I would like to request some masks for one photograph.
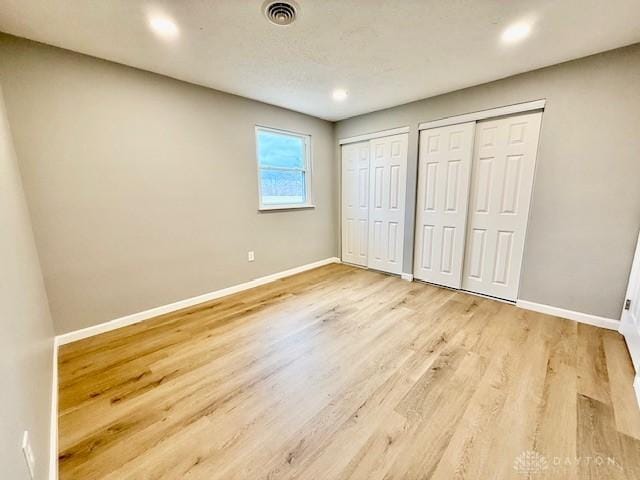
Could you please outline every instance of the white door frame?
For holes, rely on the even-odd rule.
[[[400,233],[401,239],[400,265],[397,271],[390,272],[390,270],[380,269],[389,273],[396,273],[400,275],[402,279],[412,281],[413,276],[402,272],[404,260],[404,226],[406,222],[406,194],[407,182],[406,182],[408,155],[408,142],[410,127],[407,126],[390,129],[339,139],[338,144],[340,148],[340,156],[341,160],[340,171],[340,200],[341,204],[340,211],[340,231],[341,240],[340,245],[341,259],[344,246],[343,209],[344,211],[343,200],[342,176],[343,168],[342,147],[349,144],[366,142],[370,147],[373,140],[396,136],[403,136],[404,166],[403,178],[400,186],[404,190],[401,200],[402,204],[403,216],[401,224],[402,228]],[[367,261],[367,265],[353,264],[364,268],[377,268],[369,265],[370,251],[370,246],[368,243]],[[369,223],[371,220],[371,204],[369,204]],[[371,155],[370,153],[369,166],[371,172]],[[369,190],[371,190],[371,181],[369,184]]]
[[[418,130],[422,130],[474,121],[476,122],[487,119],[520,113],[524,113],[536,110],[544,110],[546,103],[546,99],[542,99],[525,102],[504,106],[452,116],[446,117],[440,119],[419,123]]]
[[[635,379],[633,384],[637,399],[640,407],[640,325],[637,318],[634,323],[634,320],[631,311],[624,304],[621,316],[619,331],[624,337],[636,372]],[[639,235],[633,262],[628,286],[625,297],[625,304],[627,301],[636,302],[640,300],[638,293],[640,286],[640,235]]]
[[[491,119],[514,114],[532,112],[540,109],[544,119],[544,110],[546,106],[546,98],[536,100],[518,103],[472,112],[445,117],[438,119],[420,123],[418,127],[419,132],[423,130],[469,122],[478,122],[482,120]],[[524,249],[526,249],[533,193],[535,186],[535,180],[537,169],[540,137],[539,136],[536,151],[536,160],[531,197],[527,214],[527,222],[524,234]],[[509,303],[516,303],[519,298],[519,287],[521,283],[523,273],[521,269],[518,281],[518,293],[515,301],[503,300]],[[483,294],[468,292],[476,295],[483,296]],[[415,241],[415,231],[414,233],[414,243]]]
[[[497,107],[489,109],[456,115],[420,123],[418,127],[418,131],[437,127],[452,125],[502,116],[518,113],[523,113],[536,110],[544,110],[546,103],[546,99],[540,99],[531,101]],[[369,140],[397,134],[406,133],[410,133],[410,127],[404,126],[338,139],[338,145],[341,146],[345,144]],[[400,273],[405,280],[413,280],[413,274]],[[524,237],[526,247],[527,231],[525,231]],[[531,206],[530,204],[528,215],[530,215]],[[342,226],[342,217],[339,224]],[[534,174],[534,186],[535,184],[535,172]],[[414,233],[414,243],[415,241],[415,231]]]
[[[401,127],[368,133],[346,138],[339,139],[338,143],[340,146],[345,144],[358,142],[370,140],[378,138],[396,135],[405,133],[409,133],[410,129],[407,125],[403,127]]]

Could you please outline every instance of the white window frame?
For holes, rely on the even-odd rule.
[[[312,190],[312,162],[311,135],[275,128],[255,125],[255,133],[257,176],[259,207],[259,211],[284,210],[296,209],[315,208],[313,201]],[[261,132],[270,132],[300,138],[303,140],[305,147],[305,157],[304,168],[300,170],[304,172],[306,198],[304,203],[286,204],[263,204],[263,200],[261,186],[261,172],[258,133]],[[284,170],[299,170],[297,169],[281,169]],[[277,168],[271,168],[277,170]]]

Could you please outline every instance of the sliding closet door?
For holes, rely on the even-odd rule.
[[[474,150],[472,180],[462,289],[513,301],[517,298],[526,227],[530,202],[542,112],[537,112],[477,123]]]
[[[461,288],[468,200],[475,122],[471,122],[421,131],[420,138],[415,249],[414,278],[454,288]]]
[[[367,249],[369,230],[368,226],[369,214],[369,158],[370,148],[369,141],[342,145],[342,258],[343,262],[364,266],[367,266]]]
[[[391,273],[400,274],[402,270],[405,205],[408,134],[402,134],[370,140],[370,166],[369,229],[369,250],[368,267]]]

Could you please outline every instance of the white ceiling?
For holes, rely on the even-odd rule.
[[[267,22],[260,9],[264,0],[0,0],[0,27],[2,31],[303,112],[326,119],[335,120],[466,87],[640,41],[640,0],[299,0],[299,19],[290,27],[277,27]],[[181,32],[175,40],[160,39],[148,29],[148,15],[155,12],[173,17]],[[531,37],[518,44],[507,46],[500,42],[500,33],[513,22],[524,20],[534,23]],[[334,103],[330,92],[339,86],[350,91],[347,101]]]

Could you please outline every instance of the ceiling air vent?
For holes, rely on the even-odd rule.
[[[269,0],[264,5],[264,12],[268,20],[275,25],[284,26],[292,24],[295,21],[297,13],[297,8],[294,2],[288,1],[285,2],[281,1],[273,1]]]

